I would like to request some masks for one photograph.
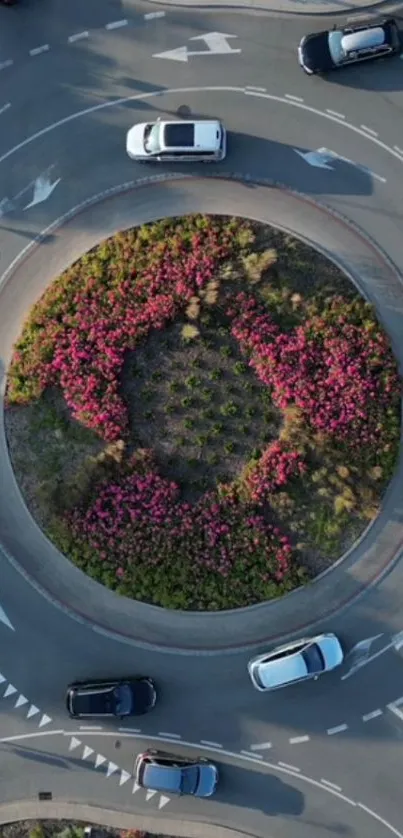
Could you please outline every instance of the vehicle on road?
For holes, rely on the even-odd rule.
[[[153,708],[156,702],[157,695],[155,685],[152,679],[147,677],[121,680],[93,681],[72,684],[68,687],[66,701],[68,714],[73,718],[92,717],[113,717],[120,718],[144,714]]]
[[[128,156],[132,159],[137,161],[182,162],[216,162],[224,159],[226,155],[226,130],[219,120],[204,119],[192,121],[188,120],[164,121],[159,118],[156,122],[135,124],[128,132],[126,139],[126,148]]]
[[[300,42],[298,49],[298,60],[305,72],[309,74],[324,73],[360,62],[373,59],[396,55],[401,51],[399,31],[395,20],[390,17],[382,20],[359,21],[341,28],[335,27],[329,31],[321,31],[304,36]]]
[[[260,691],[267,691],[276,689],[302,681],[316,679],[321,675],[334,669],[342,663],[344,656],[340,642],[334,634],[329,633],[294,641],[276,648],[268,653],[259,655],[251,660],[248,665],[248,671],[254,687]]]
[[[135,765],[135,779],[139,786],[168,794],[189,795],[203,798],[212,796],[216,789],[219,776],[217,767],[206,758],[187,759],[166,752],[155,750],[148,750],[137,757]]]

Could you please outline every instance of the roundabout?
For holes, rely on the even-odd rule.
[[[155,797],[153,816],[173,828],[178,819],[230,828],[257,835],[308,835],[314,831],[373,835],[400,834],[402,821],[398,778],[401,765],[399,701],[403,691],[399,648],[402,529],[400,464],[387,493],[380,516],[345,560],[307,590],[290,595],[288,603],[263,605],[238,614],[178,615],[174,625],[164,611],[124,611],[119,600],[73,569],[71,576],[24,508],[6,455],[2,422],[0,534],[2,543],[0,603],[14,631],[5,624],[0,666],[5,685],[0,740],[8,777],[2,781],[2,804],[9,806],[22,798],[38,807],[38,792],[50,791],[61,812],[67,801],[131,814],[140,824],[150,811],[130,780],[136,749],[158,739],[170,750],[204,750],[223,762],[221,799],[198,808],[179,800],[160,807]],[[402,354],[400,212],[401,153],[398,148],[400,124],[397,68],[384,68],[389,96],[376,95],[377,111],[370,106],[374,93],[356,88],[371,81],[371,71],[329,86],[316,78],[312,86],[298,75],[290,53],[280,58],[284,73],[267,75],[267,46],[271,57],[284,34],[281,19],[202,13],[188,11],[182,24],[180,11],[170,12],[143,41],[134,64],[128,34],[117,44],[100,39],[98,56],[81,54],[74,87],[64,102],[52,81],[48,92],[39,64],[31,71],[41,82],[42,110],[34,91],[28,131],[23,119],[22,85],[29,70],[8,68],[10,108],[3,112],[0,169],[4,194],[0,224],[1,312],[0,350],[3,375],[22,319],[49,281],[88,248],[119,229],[165,216],[197,212],[248,215],[292,232],[337,262],[374,304],[399,360]],[[185,103],[195,115],[220,117],[229,130],[228,158],[207,178],[197,170],[187,174],[177,166],[150,172],[124,158],[124,136],[127,126],[156,112],[175,115]],[[265,644],[313,626],[338,631],[346,649],[345,669],[323,681],[266,698],[252,693],[245,672],[246,659]],[[70,680],[133,671],[147,670],[161,686],[161,704],[136,734],[105,726],[98,732],[67,727],[63,704],[64,689]],[[236,33],[242,54],[231,67],[225,57],[198,58],[183,71],[150,56],[215,29]],[[77,107],[78,91],[101,58],[108,62],[114,53],[114,84],[99,78]],[[94,769],[97,753],[114,765],[107,782]],[[39,176],[48,182],[48,198],[34,201]],[[121,79],[129,67],[141,93]],[[288,19],[297,42],[302,23]],[[44,719],[37,744],[27,739]],[[70,58],[48,54],[42,59],[69,62]],[[69,750],[73,736],[80,742]]]

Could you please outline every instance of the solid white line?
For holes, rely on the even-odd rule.
[[[105,28],[108,30],[112,30],[127,26],[128,24],[128,20],[126,19],[121,19],[123,20],[116,21],[106,24]]]
[[[7,68],[12,66],[14,62],[12,61],[14,60],[7,60],[1,63],[0,64],[0,71]]]
[[[289,740],[289,744],[298,744],[309,741],[310,740],[310,736],[309,735],[305,735],[303,736],[290,738]]]
[[[102,726],[95,726],[90,725],[86,726],[80,726],[80,730],[89,730],[87,731],[93,730],[98,731],[103,729]]]
[[[42,53],[50,50],[50,48],[49,44],[45,44],[37,48],[35,48],[29,51],[29,56],[33,57]]]
[[[375,710],[362,716],[363,723],[364,722],[366,722],[383,715],[383,711],[381,709],[377,709]]]
[[[400,832],[387,821],[380,816],[372,810],[363,804],[358,801],[358,806],[362,809],[368,814],[373,817],[381,823],[388,829],[395,834],[399,838],[403,838],[403,834]]]
[[[250,746],[250,750],[253,751],[268,749],[272,747],[272,743],[268,742],[267,743],[253,744]]]
[[[325,779],[321,779],[321,783],[322,783],[330,787],[339,792],[343,791],[342,790],[339,786]]]
[[[9,102],[2,107],[0,109],[0,115],[6,111],[11,107],[11,104]]]
[[[394,148],[398,153],[403,155],[403,150],[397,146],[394,146]]]
[[[328,735],[333,735],[344,731],[348,729],[348,725],[347,724],[343,724],[326,730]]]
[[[278,762],[278,765],[286,769],[288,769],[295,772],[300,773],[301,769],[292,765],[282,762]]]
[[[68,43],[74,43],[80,40],[85,39],[89,37],[89,32],[87,31],[82,31],[82,32],[72,35],[68,37]]]
[[[249,90],[259,92],[266,92],[267,88],[252,86],[246,86],[246,89]]]
[[[360,125],[361,129],[366,132],[375,137],[377,137],[379,136],[377,132],[376,132],[372,129],[364,125]]]
[[[304,101],[304,99],[303,98],[287,94],[285,94],[285,98],[289,99],[296,102],[303,103]]]
[[[163,732],[159,732],[158,735],[162,737],[164,737],[176,739],[181,739],[181,735],[175,733]]]
[[[141,729],[137,729],[124,727],[120,727],[118,728],[119,732],[126,732],[135,734],[139,734],[141,733]]]
[[[219,743],[207,740],[200,740],[200,743],[205,746],[215,748],[222,749],[223,746]]]
[[[334,116],[338,118],[343,120],[346,118],[345,115],[342,114],[338,112],[328,109],[326,109],[326,111],[329,115]]]
[[[0,738],[0,743],[16,741],[37,737],[63,734],[68,735],[71,734],[65,734],[65,731],[60,729],[60,730],[39,731],[34,733],[23,734]]]
[[[157,11],[155,12],[151,12],[144,14],[144,19],[147,20],[161,18],[165,17],[166,13],[163,11]]]
[[[252,753],[248,751],[244,750],[241,750],[240,753],[250,758],[254,759],[263,760],[263,755],[261,754],[256,753]]]

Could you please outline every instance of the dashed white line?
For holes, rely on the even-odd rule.
[[[29,51],[29,55],[32,57],[36,56],[42,53],[46,52],[50,50],[50,48],[49,44],[45,44],[33,49]]]
[[[369,721],[382,715],[383,715],[383,711],[381,709],[377,709],[375,710],[362,716],[362,721],[365,722]]]
[[[158,735],[162,737],[170,738],[175,739],[181,739],[181,735],[175,733],[163,732],[159,732]]]
[[[86,726],[80,726],[80,730],[85,730],[89,731],[93,730],[98,731],[103,729],[102,726],[95,726],[90,725]]]
[[[305,102],[304,101],[304,99],[293,95],[285,94],[285,98],[301,103]]]
[[[273,746],[270,742],[265,742],[267,743],[263,743],[253,744],[249,747],[251,751],[255,751],[269,749]]]
[[[0,64],[0,71],[7,68],[12,66],[14,62],[12,61],[14,60],[7,60],[1,63]]]
[[[200,743],[208,747],[217,748],[222,749],[222,744],[215,742],[207,740],[200,740]]]
[[[124,27],[128,25],[128,20],[126,19],[123,19],[116,21],[106,24],[105,28],[108,30],[112,30]]]
[[[289,739],[289,744],[298,744],[309,741],[311,736],[307,735],[303,735],[305,736],[294,737]]]
[[[144,14],[144,19],[147,20],[161,18],[165,17],[166,13],[163,11],[157,11],[155,12],[151,12]]]
[[[278,764],[279,766],[288,770],[295,771],[293,772],[300,773],[301,769],[292,765],[282,762],[278,762]]]
[[[87,31],[83,31],[72,35],[68,37],[68,43],[74,43],[81,40],[85,39],[89,37],[89,32]]]
[[[343,791],[342,790],[341,787],[325,779],[321,779],[321,781],[320,782],[327,786],[339,792]]]
[[[11,104],[10,103],[6,103],[5,105],[0,108],[0,115],[7,111],[11,106]]]
[[[267,89],[262,87],[252,86],[246,86],[246,90],[249,90],[264,93],[268,90]]]
[[[135,734],[139,734],[141,733],[141,729],[137,729],[125,727],[120,727],[118,728],[119,732],[125,732]]]
[[[345,120],[346,116],[338,112],[334,111],[330,109],[326,109],[326,113],[327,113],[332,116],[334,116],[337,118]]]
[[[263,760],[263,755],[258,753],[253,753],[249,751],[243,750],[240,751],[241,754],[250,758],[261,760]]]
[[[377,137],[379,136],[377,132],[370,128],[362,124],[361,123],[360,127],[362,130],[366,132],[372,136]]]
[[[348,725],[347,724],[343,724],[338,726],[327,729],[327,734],[329,735],[333,735],[344,731],[348,729]]]

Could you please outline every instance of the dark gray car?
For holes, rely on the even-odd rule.
[[[135,779],[139,786],[168,794],[185,795],[190,795],[198,797],[208,797],[215,793],[218,781],[218,768],[206,758],[187,759],[171,754],[155,750],[148,750],[137,757],[135,767]]]

